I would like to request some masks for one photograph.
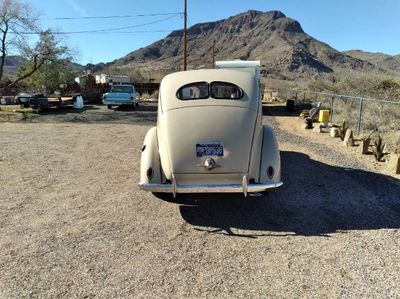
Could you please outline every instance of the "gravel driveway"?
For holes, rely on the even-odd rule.
[[[155,105],[146,105],[135,111],[109,111],[102,106],[90,107],[82,113],[67,111],[31,118],[19,123],[0,123],[0,297],[5,298],[36,297],[90,298],[247,297],[385,297],[400,298],[400,186],[398,180],[368,170],[363,164],[287,130],[276,128],[281,151],[284,186],[269,192],[268,196],[244,198],[239,195],[186,195],[173,202],[166,202],[138,189],[140,150],[146,131],[155,124]],[[276,127],[278,115],[265,119]]]

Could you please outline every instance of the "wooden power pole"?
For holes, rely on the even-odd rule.
[[[187,68],[187,0],[184,0],[184,37],[183,35],[184,43],[184,49],[183,53],[184,57],[184,69],[186,72]]]
[[[213,39],[212,48],[212,67],[214,70],[215,66],[215,42]]]

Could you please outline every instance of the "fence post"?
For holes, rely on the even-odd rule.
[[[333,123],[333,117],[334,109],[333,111],[334,105],[334,96],[331,97],[330,106],[330,122]]]
[[[363,99],[360,99],[360,103],[358,115],[357,130],[357,134],[360,135],[361,126],[362,114],[363,103]]]

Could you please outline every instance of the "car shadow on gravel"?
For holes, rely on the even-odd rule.
[[[241,195],[202,194],[182,195],[175,201],[181,203],[180,212],[183,219],[198,230],[226,235],[252,238],[275,235],[327,236],[333,233],[345,233],[352,230],[400,229],[400,185],[398,180],[379,174],[356,169],[347,169],[328,165],[311,159],[304,153],[281,151],[283,186],[269,192],[266,196],[245,198]]]

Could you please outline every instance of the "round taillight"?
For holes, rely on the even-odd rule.
[[[267,169],[267,175],[269,179],[272,179],[274,175],[274,168],[271,166],[270,165]]]
[[[152,168],[150,168],[152,167],[148,168],[146,173],[149,180],[151,180],[153,176],[154,172]]]

